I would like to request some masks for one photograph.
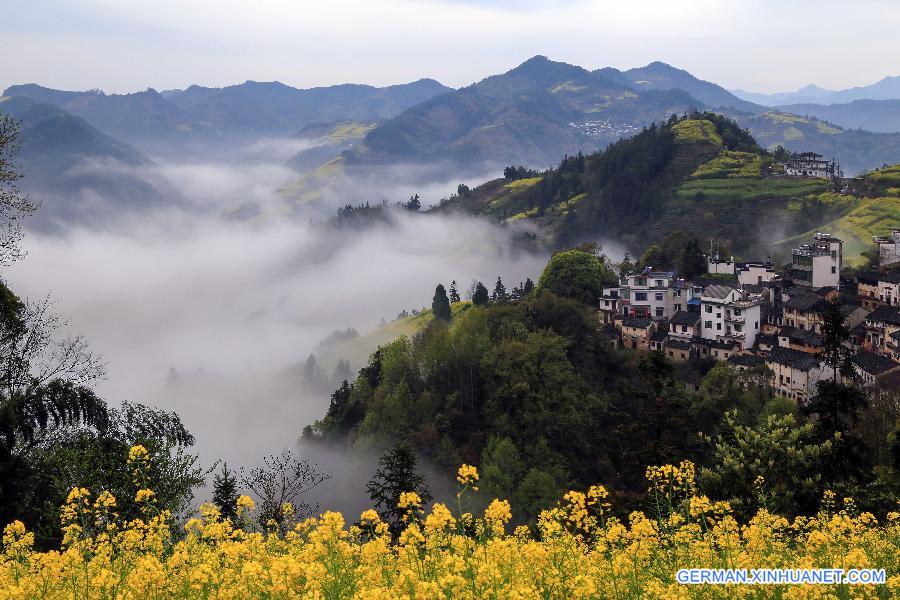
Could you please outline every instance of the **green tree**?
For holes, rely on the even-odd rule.
[[[489,293],[487,289],[481,282],[477,282],[475,285],[472,296],[472,301],[474,305],[479,306],[484,306],[488,304],[489,298]]]
[[[743,425],[734,411],[726,414],[722,432],[713,437],[704,437],[711,446],[711,456],[699,472],[701,485],[711,496],[729,501],[737,514],[744,517],[750,516],[760,507],[782,515],[810,514],[814,512],[827,484],[822,472],[828,462],[834,459],[833,441],[818,442],[816,438],[815,427],[812,423],[799,424],[792,414],[769,416],[756,425]]]
[[[498,275],[494,290],[493,290],[491,298],[492,301],[498,303],[506,303],[509,299],[509,295],[505,286],[502,281],[501,277]]]
[[[457,287],[457,283],[454,279],[451,283],[450,288],[448,294],[449,299],[451,303],[457,303],[461,301],[461,298]]]
[[[707,260],[700,247],[698,239],[692,239],[685,246],[680,258],[679,267],[682,276],[690,279],[707,272]]]
[[[4,114],[0,114],[0,264],[7,264],[20,258],[23,254],[19,246],[22,236],[21,221],[35,211],[36,207],[18,188],[16,184],[23,176],[16,164],[16,158],[21,148],[19,126],[16,120]]]
[[[512,440],[506,437],[491,436],[482,454],[480,488],[490,497],[505,499],[514,499],[517,487],[523,474],[524,466],[519,452]]]
[[[604,282],[614,281],[615,278],[600,258],[592,254],[577,250],[570,250],[555,254],[547,265],[540,278],[537,287],[538,291],[546,289],[557,295],[574,299],[585,304],[594,305],[598,300],[602,292],[602,286]]]
[[[433,299],[432,306],[433,315],[435,319],[449,322],[452,318],[450,303],[450,301],[443,285],[439,283],[436,287]]]
[[[849,377],[855,375],[850,361],[853,351],[845,344],[849,338],[849,329],[846,324],[844,316],[841,310],[842,302],[838,296],[826,302],[826,306],[822,314],[822,330],[825,362],[833,369],[833,382],[837,383],[839,374]]]
[[[399,443],[382,455],[379,466],[372,480],[368,482],[366,489],[372,502],[384,521],[389,525],[393,534],[397,535],[402,530],[404,510],[397,507],[402,492],[416,492],[425,504],[431,501],[431,496],[424,478],[417,471],[417,459],[411,448],[404,443]]]
[[[228,519],[235,523],[237,522],[237,501],[239,497],[237,483],[237,478],[228,468],[227,463],[223,463],[221,471],[214,476],[213,485],[213,494],[212,501],[218,508],[223,519]]]

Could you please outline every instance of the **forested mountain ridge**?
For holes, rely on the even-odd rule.
[[[423,79],[412,83],[378,88],[369,85],[349,84],[300,90],[278,82],[247,82],[222,88],[192,86],[184,90],[170,90],[162,94],[152,89],[130,94],[106,94],[100,91],[72,92],[49,89],[35,84],[12,86],[4,92],[4,96],[22,96],[54,105],[82,118],[106,134],[155,151],[177,148],[179,144],[194,144],[207,150],[210,143],[226,140],[252,139],[267,136],[289,137],[310,124],[343,120],[374,121],[392,117],[417,104],[451,89],[431,79]]]
[[[360,151],[353,159],[368,162],[438,161],[493,162],[515,161],[531,165],[548,164],[562,154],[598,149],[640,126],[699,105],[698,101],[682,90],[650,90],[639,93],[631,86],[597,72],[536,56],[505,73],[489,77],[473,85],[431,99],[386,122],[368,134]]]
[[[550,247],[569,246],[585,240],[604,238],[619,240],[636,253],[674,233],[727,242],[740,255],[768,255],[769,244],[842,214],[852,205],[830,191],[832,183],[823,179],[790,179],[776,176],[779,168],[773,156],[759,148],[752,136],[732,121],[713,113],[697,113],[652,126],[595,154],[568,156],[556,168],[543,172],[513,172],[506,178],[495,180],[447,199],[436,210],[484,215],[499,222],[531,221],[540,226]],[[775,231],[771,224],[778,223],[784,230]]]

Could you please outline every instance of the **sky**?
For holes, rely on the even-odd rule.
[[[659,59],[726,87],[758,92],[792,91],[812,82],[830,90],[869,84],[889,75],[900,75],[900,2],[885,0],[847,2],[674,0],[631,1],[475,0],[252,0],[79,0],[0,0],[4,58],[0,65],[0,86],[31,82],[62,89],[100,89],[116,93],[153,89],[183,88],[191,84],[218,86],[249,81],[277,80],[300,88],[350,82],[383,85],[430,77],[457,88],[508,69],[537,54],[593,69],[606,66],[629,69]]]

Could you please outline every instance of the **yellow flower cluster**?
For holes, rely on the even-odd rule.
[[[0,600],[86,598],[148,599],[357,598],[649,598],[887,598],[900,596],[900,515],[893,513],[882,523],[850,502],[834,503],[815,516],[791,521],[762,510],[743,526],[734,519],[727,504],[692,494],[673,495],[672,511],[653,517],[637,511],[622,521],[611,514],[601,485],[568,493],[556,507],[541,514],[536,531],[520,525],[511,536],[503,528],[513,518],[507,501],[491,501],[481,518],[466,513],[455,516],[445,505],[436,502],[425,515],[418,494],[404,493],[399,502],[410,516],[396,543],[374,509],[363,512],[357,525],[348,527],[342,515],[332,512],[301,521],[286,531],[245,531],[222,519],[217,508],[204,504],[198,517],[188,522],[184,539],[172,540],[168,513],[126,522],[112,521],[91,529],[95,514],[108,515],[116,499],[100,493],[92,504],[89,490],[74,489],[63,511],[64,524],[80,527],[57,551],[41,552],[33,550],[34,537],[20,521],[4,528],[0,556]],[[730,586],[681,585],[675,580],[678,568],[885,568],[888,584],[877,586]],[[684,464],[648,469],[651,488],[661,484],[691,487],[693,466]],[[470,486],[477,472],[468,469],[459,475]],[[239,499],[241,510],[253,510],[252,499]]]
[[[457,480],[463,487],[470,487],[475,491],[477,491],[478,487],[475,487],[479,479],[479,475],[475,466],[464,464],[458,469],[457,476]]]

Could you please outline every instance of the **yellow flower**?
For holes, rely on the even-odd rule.
[[[148,489],[139,489],[135,496],[135,502],[140,503],[149,502],[154,498],[155,494],[152,490]]]
[[[463,486],[472,486],[477,492],[477,488],[473,487],[479,481],[479,476],[476,467],[470,465],[464,464],[458,469],[457,476],[457,481]]]
[[[398,508],[403,509],[416,509],[421,507],[422,502],[420,496],[415,492],[401,492],[398,504]]]
[[[135,445],[130,448],[128,455],[128,461],[133,462],[147,459],[149,454],[147,450],[144,446],[140,445]]]
[[[236,502],[237,511],[239,515],[246,511],[250,511],[254,510],[255,506],[253,499],[246,495],[240,495]]]

